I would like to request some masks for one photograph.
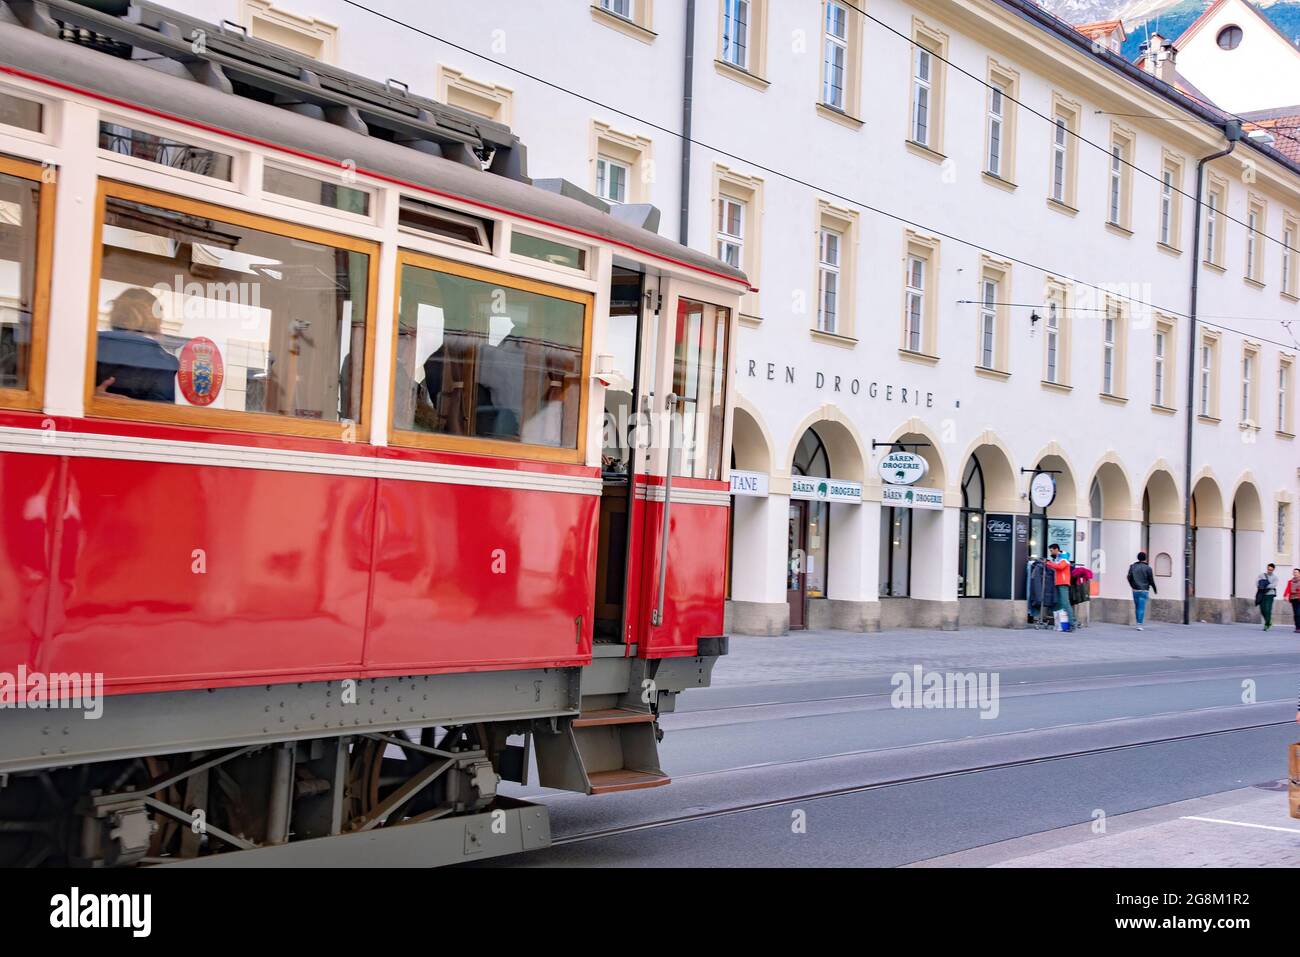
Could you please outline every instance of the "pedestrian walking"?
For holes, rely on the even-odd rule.
[[[1272,610],[1277,592],[1277,580],[1275,572],[1276,568],[1275,564],[1269,563],[1265,571],[1258,579],[1255,603],[1260,609],[1264,624],[1262,629],[1267,632],[1272,626]]]
[[[1289,601],[1293,613],[1294,631],[1300,634],[1300,567],[1293,568],[1291,577],[1288,581],[1284,593],[1284,598]]]
[[[1151,593],[1158,593],[1152,569],[1148,563],[1146,551],[1138,551],[1135,562],[1130,565],[1127,576],[1132,592],[1137,630],[1142,631],[1148,599]]]
[[[1071,631],[1075,624],[1073,610],[1070,600],[1071,570],[1070,562],[1061,557],[1061,548],[1056,544],[1051,544],[1048,549],[1049,555],[1046,565],[1053,570],[1056,595],[1056,610],[1065,610]]]

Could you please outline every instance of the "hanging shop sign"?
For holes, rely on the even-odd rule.
[[[1051,473],[1039,472],[1034,474],[1030,484],[1030,498],[1033,505],[1044,509],[1051,505],[1055,498],[1056,492],[1056,482],[1054,477]]]
[[[860,483],[830,478],[802,476],[792,476],[790,498],[802,500],[837,502],[859,504],[862,498],[862,487]]]
[[[893,451],[884,456],[878,466],[879,475],[885,483],[896,485],[913,485],[928,473],[928,462],[922,455],[904,451]]]
[[[730,474],[730,494],[740,496],[767,497],[769,493],[769,476],[765,473],[742,471],[733,469]]]
[[[887,484],[882,487],[881,506],[926,509],[942,509],[944,505],[943,498],[944,494],[941,489],[922,488]]]

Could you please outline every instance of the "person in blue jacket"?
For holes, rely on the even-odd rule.
[[[124,397],[144,401],[175,403],[175,385],[180,362],[157,341],[161,333],[161,306],[156,297],[145,288],[131,287],[112,300],[109,319],[110,329],[98,333],[96,360],[96,393],[102,396]]]

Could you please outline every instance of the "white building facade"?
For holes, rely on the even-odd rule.
[[[731,351],[737,399],[730,626],[737,633],[778,634],[801,628],[1024,626],[1026,563],[1053,541],[1098,573],[1092,617],[1125,622],[1131,613],[1125,571],[1139,549],[1149,551],[1156,575],[1155,617],[1182,621],[1186,577],[1193,620],[1249,620],[1257,575],[1272,561],[1282,582],[1297,560],[1300,449],[1295,438],[1296,320],[1300,320],[1300,170],[1247,141],[1207,166],[1197,243],[1197,161],[1229,147],[1214,118],[1021,0],[872,0],[861,6],[829,0],[491,0],[457,5],[371,0],[368,10],[337,0],[170,0],[181,11],[213,21],[227,18],[266,38],[507,122],[528,146],[530,175],[563,178],[615,205],[652,204],[662,211],[661,231],[741,265],[753,283]],[[682,151],[688,25],[692,28],[689,172]],[[896,452],[924,459],[924,476],[879,467]],[[1031,503],[1030,484],[1043,473],[1054,490],[1046,507]],[[1200,291],[1192,330],[1194,264]],[[1190,486],[1190,535],[1183,528]]]

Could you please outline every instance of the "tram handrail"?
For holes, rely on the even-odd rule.
[[[656,627],[662,624],[665,599],[665,591],[673,470],[673,455],[676,444],[676,434],[674,413],[679,400],[676,394],[670,392],[666,398],[666,409],[668,417],[669,441],[664,484],[664,505],[663,509],[658,574],[657,601],[651,624]]]

